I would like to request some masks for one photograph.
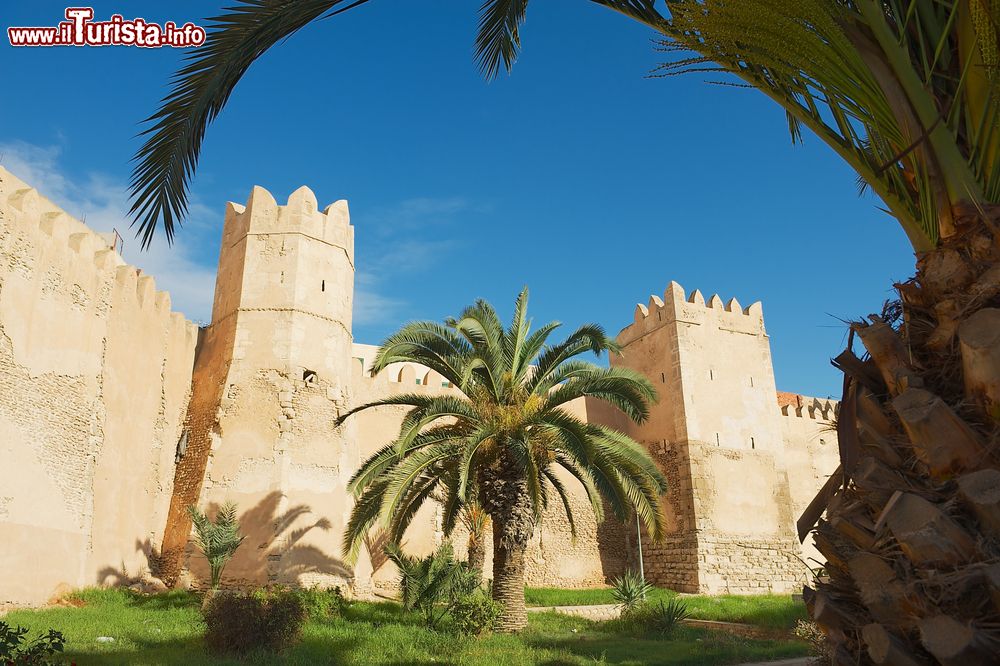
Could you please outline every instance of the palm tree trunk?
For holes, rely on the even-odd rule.
[[[504,460],[490,478],[484,480],[484,490],[483,505],[491,519],[493,527],[493,577],[492,598],[501,604],[502,610],[498,625],[499,631],[509,633],[520,631],[528,625],[524,593],[525,555],[528,543],[533,535],[535,520],[530,501],[527,483],[517,465],[510,460]]]
[[[499,632],[510,633],[519,631],[527,626],[527,617],[524,591],[525,555],[530,534],[530,529],[526,529],[522,522],[516,518],[505,520],[493,517],[494,544],[493,553],[493,577],[492,598],[501,604],[502,610],[498,625]]]
[[[918,664],[993,664],[1000,649],[1000,451],[1000,240],[980,216],[968,216],[956,234],[919,259],[917,277],[898,286],[900,302],[888,305],[883,315],[851,326],[869,353],[863,361],[848,350],[834,362],[845,371],[845,391],[838,419],[843,474],[815,531],[815,543],[827,560],[825,572],[805,594],[811,615],[833,641],[833,663]],[[1000,206],[985,212],[1000,226]],[[799,534],[816,522],[804,515]]]
[[[471,571],[475,572],[477,581],[481,582],[483,578],[483,572],[485,561],[485,547],[483,534],[474,534],[470,533],[468,541],[467,553],[468,551],[467,559],[468,565]]]

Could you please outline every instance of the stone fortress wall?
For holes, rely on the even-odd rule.
[[[629,367],[646,375],[658,388],[661,398],[651,418],[643,425],[626,424],[626,431],[649,448],[671,481],[663,506],[669,522],[668,538],[649,547],[648,579],[682,591],[717,593],[789,592],[798,590],[810,573],[802,560],[812,546],[800,547],[793,523],[837,464],[836,433],[817,438],[821,422],[784,415],[778,405],[769,343],[760,302],[743,308],[735,298],[724,304],[717,294],[706,300],[698,289],[688,296],[680,285],[671,281],[662,297],[651,296],[647,305],[637,304],[633,322],[618,335],[623,355],[611,359],[612,364]]]
[[[187,406],[198,328],[171,308],[169,294],[156,290],[154,279],[122,261],[106,241],[0,167],[0,603],[41,603],[60,590],[121,580],[139,573],[159,544],[173,482],[175,452]]]
[[[341,536],[353,503],[345,484],[362,460],[394,437],[404,414],[398,407],[367,412],[334,429],[334,418],[355,405],[402,391],[441,392],[458,391],[426,368],[398,363],[373,379],[367,372],[377,347],[355,343],[351,333],[354,268],[354,232],[343,200],[320,210],[313,192],[301,187],[282,206],[264,189],[255,187],[246,205],[227,205],[211,325],[200,330],[169,309],[169,298],[115,254],[108,244],[5,171],[0,170],[0,436],[0,469],[18,470],[13,484],[0,487],[0,603],[39,603],[59,589],[114,582],[150,565],[168,582],[207,575],[203,560],[193,551],[184,515],[190,504],[212,509],[228,499],[238,502],[247,539],[226,573],[226,584],[348,584],[360,593],[394,588],[395,574],[375,542],[353,567],[341,558]],[[776,392],[761,306],[703,298],[672,283],[664,296],[637,307],[634,322],[618,336],[625,353],[612,361],[643,372],[658,386],[661,398],[648,422],[636,428],[605,404],[581,399],[567,407],[582,418],[624,429],[648,446],[671,480],[665,503],[671,534],[658,546],[612,519],[597,524],[581,489],[568,477],[579,532],[575,541],[556,506],[546,514],[529,550],[527,578],[531,585],[582,587],[599,585],[637,565],[637,540],[642,537],[645,569],[651,580],[688,592],[794,592],[808,573],[798,559],[813,554],[794,537],[794,520],[837,464],[836,435],[828,429],[836,404]],[[443,540],[439,511],[428,504],[406,534],[406,550],[425,554]],[[452,537],[459,555],[465,553],[465,534]],[[23,574],[40,563],[42,574],[29,580]]]

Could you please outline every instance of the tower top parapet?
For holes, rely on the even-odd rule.
[[[651,295],[646,305],[640,303],[635,306],[632,324],[622,329],[618,337],[619,344],[626,344],[662,326],[676,322],[698,325],[711,325],[753,335],[765,335],[762,306],[759,300],[744,308],[735,297],[725,302],[715,293],[707,300],[697,288],[689,296],[678,282],[671,281],[666,288],[663,297]]]
[[[249,234],[300,233],[332,244],[343,245],[351,235],[350,215],[347,200],[339,200],[320,210],[316,196],[310,188],[303,186],[294,191],[288,198],[286,205],[279,205],[272,194],[263,187],[254,186],[244,206],[233,202],[227,203],[223,243],[230,244]]]

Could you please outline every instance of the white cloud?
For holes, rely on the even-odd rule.
[[[360,272],[356,273],[353,312],[353,324],[359,326],[382,323],[395,319],[405,305],[404,301],[382,294],[377,287],[377,281],[370,272]]]
[[[220,223],[204,205],[194,201],[190,207],[190,216],[185,225],[185,233],[176,237],[172,247],[161,239],[148,250],[142,252],[129,229],[127,185],[101,173],[91,172],[75,179],[66,173],[60,164],[60,148],[56,146],[39,146],[23,142],[0,143],[0,163],[9,170],[73,216],[83,221],[94,230],[103,232],[117,229],[125,239],[124,258],[156,279],[158,289],[169,291],[173,310],[184,313],[189,319],[203,323],[210,321],[215,279],[215,265],[206,265],[194,260],[189,244],[196,232],[207,230]]]
[[[446,232],[458,217],[484,211],[486,208],[459,197],[430,198],[423,197],[404,200],[393,205],[381,206],[356,216],[359,232],[355,239],[358,253],[354,313],[354,324],[359,325],[400,323],[407,302],[385,295],[392,285],[443,263],[448,254],[460,244]]]

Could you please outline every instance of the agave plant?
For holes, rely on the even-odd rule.
[[[612,581],[612,594],[620,609],[623,614],[637,607],[645,601],[649,593],[654,589],[652,584],[648,582],[638,573],[632,570],[627,570],[620,576]]]
[[[669,634],[686,619],[690,617],[690,612],[686,604],[678,597],[673,597],[665,602],[660,600],[656,605],[651,605],[648,620],[649,628],[663,635]]]
[[[219,588],[223,571],[245,538],[240,532],[240,525],[237,515],[237,504],[228,501],[219,508],[214,521],[195,507],[188,507],[195,532],[195,543],[206,559],[210,570],[210,584],[213,591]]]

